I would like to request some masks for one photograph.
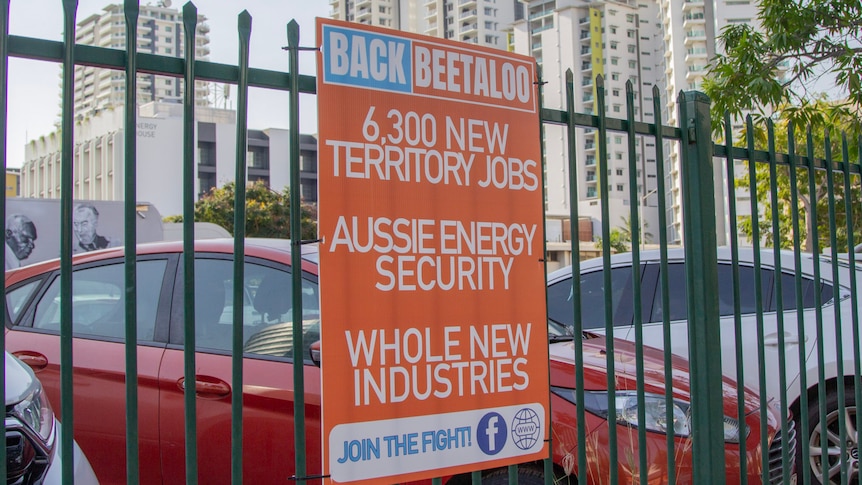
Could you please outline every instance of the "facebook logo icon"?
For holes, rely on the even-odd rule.
[[[483,416],[478,425],[476,434],[479,447],[486,455],[494,455],[500,452],[505,445],[508,435],[506,422],[501,415],[495,412],[491,412]]]

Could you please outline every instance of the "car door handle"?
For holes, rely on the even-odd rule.
[[[777,347],[779,344],[778,333],[775,333],[764,336],[764,345],[773,347]],[[784,345],[797,345],[800,343],[797,335],[784,332]]]
[[[203,398],[218,399],[230,395],[231,391],[230,385],[226,381],[209,376],[195,375],[195,394]],[[185,378],[180,378],[177,383],[180,390],[185,391]]]
[[[17,358],[32,368],[34,372],[38,372],[46,368],[48,364],[48,358],[39,353],[31,351],[19,351],[17,352],[12,352]]]

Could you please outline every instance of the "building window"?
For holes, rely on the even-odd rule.
[[[618,65],[619,58],[617,57],[612,57],[611,60],[611,64],[614,65]]]
[[[612,50],[616,50],[618,45],[618,42],[616,41],[611,41],[610,43],[610,47]]]
[[[269,169],[269,153],[267,147],[256,147],[248,147],[247,158],[248,168]]]
[[[616,190],[619,192],[623,192],[624,190],[624,186],[621,184],[617,184],[616,186]]]
[[[613,73],[612,73],[611,77],[613,81],[618,81],[620,76],[619,73],[615,73],[617,72]]]
[[[635,60],[629,60],[628,62],[629,68],[631,68],[633,69],[637,67],[637,64]]]
[[[619,104],[614,104],[613,107],[613,112],[618,113],[619,113],[621,108]]]
[[[622,154],[621,152],[617,152],[616,154],[615,152],[615,159],[618,160],[622,160],[623,158]],[[618,174],[621,175],[621,174],[622,173]]]
[[[611,26],[610,29],[611,34],[616,34],[617,32],[617,27],[615,26]]]
[[[616,175],[619,176],[623,176],[623,170],[621,169],[616,169]]]
[[[634,45],[628,45],[627,48],[629,53],[635,53],[636,51],[636,46]]]

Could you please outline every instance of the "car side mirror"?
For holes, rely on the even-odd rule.
[[[320,349],[321,347],[321,343],[319,339],[311,345],[309,349],[310,357],[315,366],[320,367],[321,365],[321,353]]]

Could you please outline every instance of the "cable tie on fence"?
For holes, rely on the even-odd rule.
[[[292,241],[292,245],[297,246],[319,243],[323,241],[323,239],[313,239],[309,240],[304,240]]]
[[[549,83],[546,81],[534,81],[533,84],[536,85],[544,85]]]
[[[296,49],[299,51],[320,51],[319,47],[297,47]],[[280,49],[284,50],[289,50],[292,48],[289,46],[285,46]]]
[[[294,481],[305,480],[312,480],[330,478],[331,476],[327,474],[328,475],[310,475],[302,477],[298,477],[295,475],[288,477],[288,480]]]

